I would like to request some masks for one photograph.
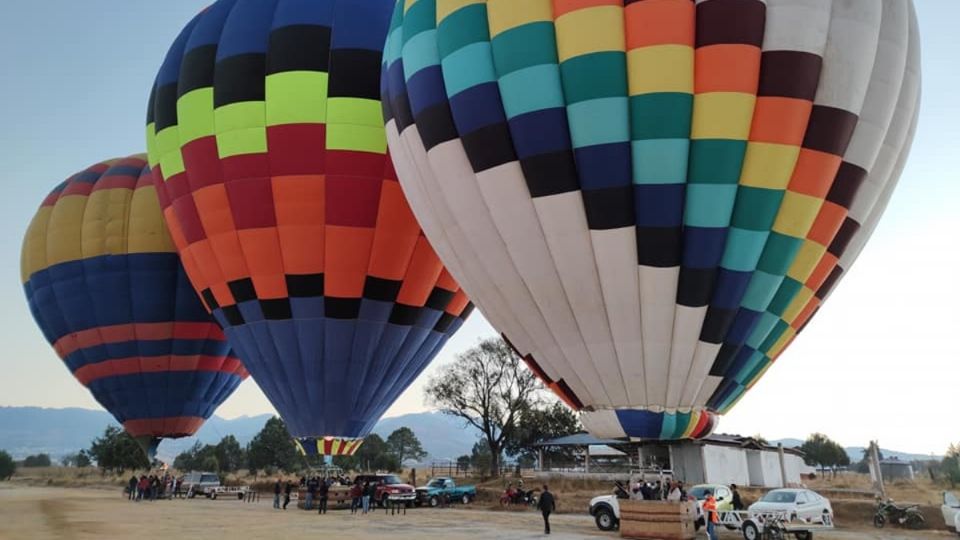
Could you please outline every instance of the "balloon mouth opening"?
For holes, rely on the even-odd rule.
[[[163,438],[147,435],[145,436],[141,436],[133,437],[151,463],[156,459],[157,450]]]
[[[300,437],[293,440],[301,455],[310,456],[318,455],[329,456],[353,456],[363,442],[363,438],[354,438],[330,436],[322,436],[318,437]]]
[[[640,441],[645,440],[696,440],[708,437],[713,433],[719,422],[718,412],[705,408],[694,407],[683,409],[643,408],[599,409],[583,410],[580,415],[584,427],[594,436],[605,439]]]

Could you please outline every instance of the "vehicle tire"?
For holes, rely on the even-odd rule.
[[[615,529],[617,524],[617,521],[611,509],[604,506],[597,509],[595,513],[595,521],[598,528],[603,531],[611,531]]]
[[[470,503],[471,500],[469,494],[463,494],[461,500],[462,504],[466,505]]]
[[[743,523],[742,530],[742,534],[745,540],[761,540],[761,534],[759,528],[755,522],[751,521],[747,521]]]
[[[922,514],[912,513],[907,515],[905,525],[907,528],[915,530],[923,528],[925,524],[925,520]]]
[[[873,523],[876,528],[881,528],[885,527],[886,519],[883,515],[879,514],[875,514],[874,518],[873,519]]]
[[[435,508],[440,505],[439,504],[439,498],[436,496],[431,496],[429,499],[429,506],[433,508]]]
[[[212,493],[207,496],[212,500],[216,500],[217,498],[217,493],[215,492]]]
[[[811,531],[800,531],[802,532],[797,532],[796,531],[795,536],[797,540],[812,540],[813,534]]]
[[[244,495],[246,495],[242,492],[238,492],[237,495],[237,499],[241,501],[244,500]]]

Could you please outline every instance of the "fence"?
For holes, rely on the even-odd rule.
[[[453,460],[433,461],[430,466],[430,477],[485,477],[490,475],[490,466],[484,466],[476,467],[469,463],[453,461]],[[523,468],[515,461],[501,461],[499,465],[499,477],[509,476],[528,475],[533,470]]]

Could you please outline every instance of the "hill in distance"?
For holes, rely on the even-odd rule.
[[[101,435],[107,426],[117,422],[106,411],[77,408],[0,407],[0,449],[5,449],[18,460],[32,454],[47,453],[56,459],[89,447],[94,438]],[[382,419],[372,431],[385,439],[395,430],[405,426],[413,430],[430,456],[424,461],[450,459],[469,453],[478,437],[473,427],[465,427],[461,420],[436,412],[424,412]],[[265,414],[227,419],[216,416],[211,417],[193,437],[164,441],[157,452],[161,460],[170,461],[198,441],[204,444],[215,444],[227,435],[233,435],[241,445],[246,445],[257,434],[272,415]]]
[[[102,434],[107,425],[117,423],[106,411],[77,408],[0,407],[0,449],[6,449],[17,460],[36,453],[47,453],[56,459],[89,447],[92,440]],[[478,432],[457,418],[435,412],[423,412],[381,419],[372,431],[385,439],[395,430],[401,427],[408,427],[416,434],[429,456],[422,462],[427,463],[436,460],[455,460],[458,456],[470,454],[473,446],[478,439]],[[242,445],[246,445],[262,428],[272,414],[225,419],[214,415],[193,437],[174,440],[164,440],[158,451],[158,458],[171,462],[175,456],[191,447],[197,441],[206,444],[215,444],[225,436],[232,434]],[[943,457],[903,452],[881,448],[884,457],[907,461],[937,459]],[[863,446],[845,447],[851,462],[858,462],[863,456]],[[803,439],[789,438],[771,441],[773,445],[779,443],[789,448],[802,446]]]

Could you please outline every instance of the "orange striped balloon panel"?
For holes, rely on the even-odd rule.
[[[867,2],[753,0],[502,0],[403,0],[396,3],[381,71],[388,143],[410,204],[435,248],[485,315],[559,397],[582,412],[583,424],[599,438],[670,438],[702,437],[715,422],[699,420],[729,408],[807,321],[839,275],[849,246],[861,246],[899,173],[896,162],[908,152],[910,124],[918,105],[919,40],[911,3],[898,0]]]
[[[21,262],[23,282],[31,312],[49,343],[81,384],[133,435],[149,446],[162,437],[180,437],[193,434],[248,374],[231,352],[225,337],[203,306],[187,279],[165,227],[149,169],[143,157],[135,156],[96,164],[70,177],[49,193],[31,223],[24,239]]]
[[[297,439],[355,439],[365,436],[382,413],[428,364],[473,308],[421,232],[397,180],[386,146],[379,95],[381,52],[392,5],[391,0],[222,2],[218,1],[190,22],[173,44],[159,72],[149,105],[147,133],[150,160],[167,223],[191,281],[254,377]]]

